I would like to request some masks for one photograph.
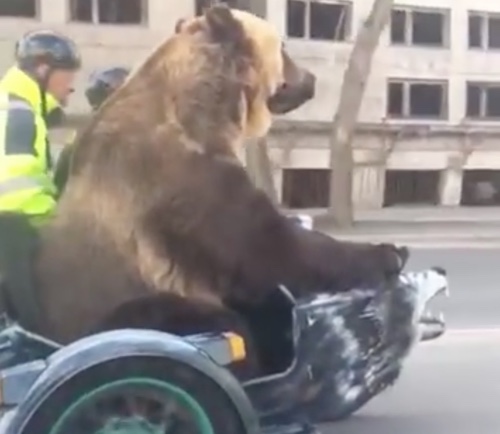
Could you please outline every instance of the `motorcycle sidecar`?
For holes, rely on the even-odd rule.
[[[11,326],[1,334],[0,359],[2,363],[1,404],[3,415],[0,426],[1,434],[64,434],[151,433],[168,432],[168,426],[174,426],[182,432],[190,433],[211,434],[240,432],[246,434],[261,433],[257,417],[241,386],[223,367],[235,357],[240,357],[240,338],[236,336],[194,336],[192,341],[159,332],[139,330],[122,330],[94,335],[64,347],[28,333],[16,326]]]
[[[15,325],[9,325],[0,334],[0,434],[13,434],[150,434],[176,432],[200,434],[312,434],[318,431],[307,425],[261,425],[260,419],[244,389],[224,366],[244,356],[244,348],[240,337],[230,333],[219,335],[201,335],[183,338],[155,331],[141,330],[122,330],[102,333],[85,338],[65,347],[28,332]]]

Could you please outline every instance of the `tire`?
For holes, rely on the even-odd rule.
[[[223,390],[211,379],[190,367],[175,361],[157,357],[141,357],[136,356],[118,359],[100,364],[83,371],[68,379],[51,392],[39,405],[21,430],[19,434],[81,434],[104,434],[110,432],[130,432],[147,434],[159,431],[145,429],[127,428],[123,431],[109,428],[108,425],[114,423],[138,423],[139,418],[124,414],[125,407],[117,407],[117,401],[126,404],[127,391],[137,399],[151,399],[147,394],[168,402],[169,415],[173,412],[169,409],[180,409],[182,418],[181,426],[189,426],[189,429],[180,431],[186,434],[224,434],[245,433],[244,425],[235,407]],[[90,419],[86,412],[90,409],[96,411],[96,408],[110,412],[108,416],[99,416],[99,422]],[[96,425],[83,427],[82,421]],[[177,419],[172,422],[163,423],[179,423]]]

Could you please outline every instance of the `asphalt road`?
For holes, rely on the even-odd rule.
[[[441,304],[447,318],[449,329],[448,334],[436,341],[424,344],[417,348],[411,357],[400,380],[394,387],[374,400],[358,413],[347,420],[324,428],[323,434],[500,434],[500,250],[468,250],[464,249],[438,250],[415,250],[409,267],[413,269],[427,268],[432,265],[442,265],[448,270],[451,287],[452,297]]]

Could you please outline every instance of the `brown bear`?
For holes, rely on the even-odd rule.
[[[212,322],[238,330],[246,327],[228,306],[256,304],[279,284],[285,285],[297,297],[321,291],[343,291],[358,285],[378,284],[399,271],[400,261],[395,246],[340,242],[318,233],[304,230],[282,215],[263,192],[254,187],[236,153],[246,140],[265,136],[271,125],[272,114],[290,111],[313,96],[314,76],[296,65],[285,52],[278,32],[267,22],[249,13],[218,5],[208,9],[203,16],[180,23],[176,34],[161,43],[115,94],[103,105],[77,139],[70,177],[55,218],[41,233],[40,247],[35,264],[35,273],[43,318],[38,331],[48,337],[65,343],[102,328],[113,326],[108,320],[121,305],[134,306],[134,300],[141,300],[132,325],[140,327],[144,299],[161,293],[161,324],[180,313],[190,332],[209,330]],[[147,312],[142,318],[147,327],[151,318]],[[127,318],[117,318],[120,326],[127,325]]]

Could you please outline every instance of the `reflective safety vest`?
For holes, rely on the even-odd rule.
[[[35,222],[41,221],[53,214],[56,204],[56,189],[51,176],[51,161],[47,135],[47,126],[41,112],[41,97],[38,84],[24,72],[16,68],[11,68],[0,82],[0,212],[18,212],[31,216]],[[55,100],[47,98],[50,103],[52,110],[55,106]]]

